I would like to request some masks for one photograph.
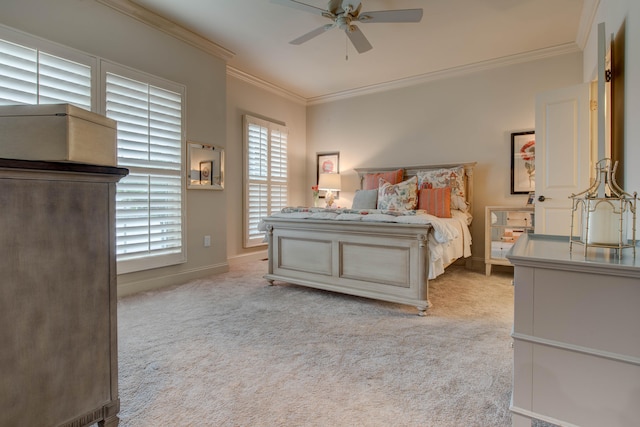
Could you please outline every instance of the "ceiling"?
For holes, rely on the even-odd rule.
[[[584,16],[589,16],[589,0],[363,0],[362,12],[377,10],[423,8],[424,14],[420,23],[357,23],[373,46],[372,50],[359,55],[342,31],[335,28],[301,45],[292,45],[288,42],[329,22],[327,18],[266,0],[131,0],[136,4],[156,13],[234,53],[227,63],[233,69],[258,79],[308,101],[412,79],[507,58],[555,52],[559,49],[576,51],[583,48]],[[299,0],[315,7],[326,9],[326,0]]]

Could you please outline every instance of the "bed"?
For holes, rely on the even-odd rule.
[[[402,174],[402,182],[396,186],[455,170],[457,187],[451,191],[451,219],[428,214],[423,210],[384,209],[379,199],[377,209],[360,209],[287,208],[264,219],[261,227],[265,230],[268,244],[268,273],[264,276],[272,285],[278,281],[385,301],[416,306],[419,315],[424,316],[430,305],[428,291],[429,280],[443,274],[446,268],[457,260],[471,256],[471,209],[473,201],[473,170],[475,163],[387,168],[356,168],[363,189],[369,180],[395,173]],[[423,189],[428,183],[422,182]]]

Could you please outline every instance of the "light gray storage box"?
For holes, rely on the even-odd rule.
[[[0,158],[52,161],[64,161],[112,166],[116,166],[117,142],[116,121],[95,113],[67,104],[50,104],[46,105],[28,105],[0,106]]]

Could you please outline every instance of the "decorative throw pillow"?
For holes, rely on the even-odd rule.
[[[377,207],[378,189],[372,189],[370,190],[356,190],[352,205],[352,209],[376,209]]]
[[[378,199],[377,208],[384,210],[414,210],[417,205],[417,177],[414,176],[408,180],[395,184],[391,184],[380,177],[378,192]]]
[[[425,210],[428,214],[443,218],[451,218],[451,190],[447,187],[443,187],[439,188],[433,188],[421,189],[419,192],[419,198],[418,209]]]
[[[380,173],[373,173],[364,175],[363,179],[362,188],[363,190],[378,189],[379,187],[379,179],[381,178],[388,182],[392,184],[396,184],[402,181],[404,176],[404,169],[397,169],[397,170],[388,172]]]
[[[464,177],[464,166],[460,166],[452,168],[443,168],[435,170],[419,171],[416,175],[418,178],[418,188],[438,188],[447,187],[451,188],[451,207],[463,211],[468,211],[468,206],[465,199],[466,191]]]

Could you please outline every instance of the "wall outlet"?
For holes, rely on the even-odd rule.
[[[211,237],[210,235],[206,235],[205,237],[204,235],[204,247],[210,247],[211,245]]]

